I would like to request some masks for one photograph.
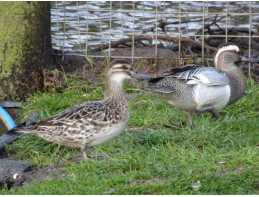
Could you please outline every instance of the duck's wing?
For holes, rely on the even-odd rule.
[[[184,80],[187,84],[193,84],[193,85],[202,83],[203,84],[209,86],[224,86],[229,84],[229,79],[227,75],[222,71],[214,67],[208,67],[193,65],[188,65],[181,68],[175,68],[165,72],[162,76],[166,78],[169,77],[175,78],[180,80]]]
[[[146,90],[150,90],[152,91],[167,94],[176,92],[175,91],[175,80],[170,80],[169,78],[163,77],[158,77],[150,80],[146,83],[143,84],[141,88]]]
[[[103,119],[106,114],[105,115],[105,110],[103,106],[103,103],[99,101],[92,101],[90,102],[86,102],[79,105],[74,106],[51,117],[45,120],[35,123],[32,125],[27,127],[21,128],[17,128],[16,130],[17,132],[26,133],[31,133],[49,130],[49,131],[58,130],[63,130],[73,126],[76,122],[81,122],[85,124],[89,124],[90,120],[93,124],[93,121],[99,120]]]
[[[144,88],[144,89],[166,94],[170,93],[174,93],[178,91],[175,89],[181,89],[184,84],[186,84],[186,86],[191,86],[199,84],[203,84],[207,86],[224,86],[229,84],[229,79],[227,75],[222,71],[216,68],[212,67],[206,67],[195,65],[189,65],[179,68],[174,68],[167,71],[162,74],[162,76],[149,80],[147,84]]]

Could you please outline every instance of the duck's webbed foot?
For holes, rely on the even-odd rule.
[[[191,129],[195,129],[195,125],[193,121],[192,114],[191,112],[188,112],[188,115],[191,126]]]
[[[102,160],[106,159],[106,155],[104,154],[93,154],[91,153],[89,148],[84,148],[86,147],[82,148],[81,147],[81,151],[83,155],[83,158],[87,159],[91,159]]]
[[[207,111],[210,113],[210,117],[211,119],[214,118],[217,120],[219,117],[217,110],[213,111]]]
[[[198,107],[195,109],[199,112],[205,112],[206,111],[210,113],[210,118],[212,119],[213,118],[218,119],[219,117],[217,110],[213,107],[211,106],[204,106],[202,107]]]

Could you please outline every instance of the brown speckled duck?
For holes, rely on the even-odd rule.
[[[90,148],[100,145],[118,136],[125,128],[129,119],[129,107],[123,91],[123,81],[126,79],[141,79],[149,77],[134,70],[128,61],[122,60],[113,60],[110,64],[105,73],[105,90],[104,99],[100,101],[94,101],[86,102],[76,106],[74,106],[58,114],[43,121],[36,123],[32,126],[15,129],[15,132],[22,133],[31,133],[50,142],[80,149],[84,158],[94,157],[90,152]]]
[[[241,62],[250,62],[259,63],[259,59],[249,58],[242,56],[242,53],[238,46],[232,43],[226,43],[219,46],[215,54],[214,61],[216,67],[206,67],[195,65],[188,65],[181,68],[175,68],[166,72],[160,77],[154,78],[148,81],[148,83],[144,85],[143,89],[150,90],[159,93],[165,97],[169,103],[178,108],[188,112],[191,128],[195,127],[192,118],[192,113],[210,112],[211,116],[217,118],[218,116],[217,111],[229,105],[234,103],[242,97],[245,91],[246,85],[246,79],[241,69],[236,66],[236,63]]]

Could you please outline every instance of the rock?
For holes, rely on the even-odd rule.
[[[4,186],[5,182],[9,187],[12,185],[22,176],[22,174],[32,166],[32,163],[25,161],[20,161],[4,159],[0,159],[0,189]]]
[[[5,133],[1,136],[0,137],[0,150],[4,148],[5,145],[10,143],[15,139],[17,135],[18,135],[20,134],[12,133],[12,134],[7,132]]]
[[[199,189],[202,185],[200,181],[196,181],[198,182],[193,183],[191,187],[192,187],[192,189],[196,191],[199,190]]]

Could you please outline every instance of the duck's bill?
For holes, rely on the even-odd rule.
[[[137,71],[134,71],[133,74],[133,78],[139,80],[151,79],[152,77],[148,75],[141,73]]]
[[[241,59],[241,62],[246,62],[255,63],[259,63],[259,59],[257,58],[252,58],[244,57],[244,55]]]

